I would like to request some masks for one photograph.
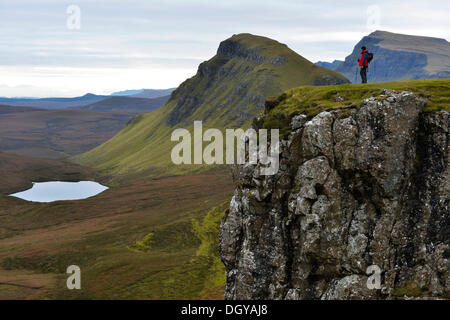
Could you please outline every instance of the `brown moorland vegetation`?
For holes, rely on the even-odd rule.
[[[223,210],[232,193],[231,179],[228,170],[218,170],[205,173],[133,182],[112,188],[94,197],[83,200],[46,203],[33,203],[0,194],[0,299],[45,299],[49,298],[66,299],[152,299],[219,298],[223,296],[223,290],[212,277],[224,277],[221,266],[217,267],[217,255],[213,258],[199,254],[199,247],[208,237],[200,236],[202,225],[208,226],[201,218],[215,206]],[[66,287],[66,267],[73,264],[80,266],[82,278],[82,290],[69,291]],[[192,228],[195,220],[196,231]],[[143,241],[151,237],[151,241]]]

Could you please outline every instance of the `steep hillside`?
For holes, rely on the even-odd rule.
[[[382,31],[375,31],[356,44],[352,53],[346,57],[345,62],[338,66],[334,70],[341,73],[353,82],[355,81],[355,75],[357,67],[357,59],[360,57],[361,47],[366,46],[370,52],[374,52],[374,59],[370,66],[368,74],[368,81],[373,82],[441,78],[450,78],[450,43],[444,39],[409,35],[398,34]],[[360,81],[359,74],[356,82]]]
[[[115,97],[110,97],[90,105],[79,107],[73,108],[75,109],[97,111],[119,112],[136,113],[140,113],[153,111],[162,106],[169,100],[170,96],[166,96],[155,98],[150,99],[144,98],[139,98],[120,96],[113,96]]]
[[[194,120],[204,120],[204,127],[213,127],[217,128],[246,126],[252,118],[262,110],[266,98],[300,85],[319,85],[349,83],[342,75],[315,65],[291,50],[285,45],[267,38],[248,34],[238,34],[220,43],[216,56],[200,65],[197,74],[183,83],[173,92],[170,100],[165,106],[149,114],[145,114],[134,120],[114,138],[97,148],[73,159],[87,165],[98,167],[116,175],[135,173],[166,174],[196,170],[200,167],[177,167],[172,164],[170,158],[171,149],[175,144],[170,141],[171,132],[178,127],[191,128]]]
[[[277,119],[280,126],[286,126],[283,140],[280,144],[280,170],[273,176],[259,176],[260,164],[236,166],[234,172],[235,192],[220,230],[220,253],[227,270],[226,299],[362,299],[449,298],[448,241],[450,185],[449,147],[450,143],[450,79],[370,84],[296,88],[277,98],[278,104],[255,123],[256,128],[273,124]],[[370,277],[376,271],[380,276],[380,283],[374,288],[368,285],[374,283]],[[386,87],[400,90],[385,90]]]

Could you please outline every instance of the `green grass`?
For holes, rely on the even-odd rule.
[[[412,297],[416,297],[425,295],[429,292],[429,288],[427,287],[421,287],[416,283],[412,281],[413,282],[409,282],[406,286],[394,289],[392,293],[393,296],[400,297],[405,297],[403,296]]]
[[[202,220],[193,220],[193,232],[200,241],[196,254],[199,257],[208,262],[209,273],[205,279],[205,288],[213,288],[225,284],[226,277],[225,268],[220,258],[218,250],[219,246],[219,230],[221,221],[227,213],[229,206],[229,202],[227,201],[210,210]]]
[[[380,95],[384,89],[411,91],[417,95],[426,99],[427,103],[424,112],[432,112],[442,110],[450,111],[450,79],[439,79],[435,80],[419,80],[364,84],[350,84],[331,86],[305,86],[292,89],[281,95],[268,101],[273,108],[267,114],[260,125],[266,128],[277,128],[281,130],[281,134],[289,132],[289,126],[291,118],[295,115],[303,113],[310,117],[312,117],[323,111],[329,111],[335,109],[344,109],[357,107],[366,98]]]
[[[32,203],[0,195],[0,281],[26,285],[44,286],[40,290],[35,289],[33,298],[54,299],[164,299],[223,298],[223,286],[225,282],[225,271],[218,254],[218,231],[220,222],[232,193],[231,177],[226,173],[215,172],[189,176],[170,177],[141,182],[126,186],[114,187],[95,197],[77,201],[62,201],[51,203]],[[67,276],[65,272],[67,267],[74,264],[81,268],[82,290],[67,290],[65,283]],[[5,286],[0,284],[0,297],[24,297],[31,288]]]
[[[154,251],[163,252],[178,252],[182,250],[188,251],[192,248],[197,248],[194,255],[188,264],[189,266],[196,265],[195,273],[201,273],[201,278],[196,281],[198,295],[204,295],[209,289],[225,285],[225,268],[220,259],[218,250],[219,246],[219,229],[221,221],[229,207],[229,202],[227,201],[213,208],[203,217],[199,219],[193,219],[189,222],[183,222],[168,226],[151,232],[146,235],[129,248],[135,252],[150,252]],[[175,278],[183,277],[183,274],[176,273]],[[189,282],[190,280],[184,278],[183,282]]]

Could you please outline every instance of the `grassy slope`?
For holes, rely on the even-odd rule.
[[[282,44],[270,39],[246,34],[234,35],[229,41],[236,42],[250,50],[256,48],[259,54],[269,59],[283,57],[287,59],[287,63],[278,66],[268,62],[260,64],[240,58],[230,58],[221,54],[202,64],[197,75],[183,83],[173,94],[173,99],[164,106],[150,114],[144,114],[130,124],[111,140],[89,152],[74,158],[74,161],[105,170],[106,174],[113,175],[116,181],[124,176],[136,174],[140,175],[149,174],[153,176],[194,172],[205,168],[201,166],[174,166],[170,159],[171,150],[176,143],[169,140],[172,132],[177,126],[192,130],[193,120],[204,120],[204,128],[210,127],[217,128],[244,127],[248,126],[253,117],[261,111],[266,98],[297,86],[311,84],[319,78],[325,75],[346,81],[341,75],[329,70],[316,66]],[[172,127],[168,124],[168,118],[175,112],[181,114],[180,123]],[[192,106],[176,105],[181,101],[198,99],[199,103]]]
[[[278,105],[269,112],[264,118],[262,126],[269,128],[277,128],[283,130],[289,131],[289,123],[293,115],[304,113],[311,117],[325,110],[352,108],[359,105],[366,98],[378,95],[385,89],[400,90],[411,91],[427,100],[425,112],[431,112],[441,110],[445,110],[450,111],[450,79],[438,79],[434,80],[426,80],[404,81],[377,83],[368,84],[327,86],[319,87],[306,86],[293,89],[273,99],[277,101]]]

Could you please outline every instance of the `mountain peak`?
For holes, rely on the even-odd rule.
[[[252,48],[256,46],[260,46],[265,45],[263,46],[272,45],[276,45],[287,46],[273,39],[267,37],[256,35],[255,35],[248,33],[241,33],[239,34],[235,34],[231,37],[223,41],[224,42],[231,41],[240,43],[247,46],[247,47]]]
[[[172,94],[171,98],[166,105],[151,113],[143,116],[128,126],[110,141],[86,154],[79,156],[77,161],[96,166],[99,159],[109,158],[108,164],[115,173],[123,172],[130,168],[130,163],[135,163],[139,171],[148,169],[156,172],[163,168],[166,172],[179,169],[169,160],[173,144],[167,143],[174,128],[191,128],[194,121],[203,121],[204,127],[223,129],[228,128],[245,128],[264,108],[267,97],[276,96],[287,90],[304,85],[323,85],[349,83],[345,77],[333,71],[315,65],[286,46],[272,39],[248,34],[238,34],[222,41],[216,55],[199,66],[197,74],[183,82]],[[128,158],[125,162],[118,155],[124,155]],[[181,170],[192,170],[187,168]]]
[[[402,34],[385,31],[380,30],[376,30],[368,35],[368,37],[373,38],[379,38],[384,40],[395,41],[407,42],[416,41],[422,40],[431,42],[448,43],[446,39],[442,38],[423,36]]]
[[[394,35],[397,34],[392,32],[381,30],[377,30],[369,34],[369,36],[374,37],[382,37],[390,35]]]
[[[287,49],[287,46],[269,38],[250,34],[248,33],[243,33],[239,34],[236,34],[229,38],[221,42],[217,51],[217,55],[232,58],[239,58],[259,64],[266,62],[279,65],[286,62],[286,58],[281,55],[283,50]]]
[[[171,100],[175,106],[169,114],[166,122],[170,126],[176,125],[192,116],[197,112],[197,119],[215,119],[225,112],[227,116],[221,118],[234,125],[240,126],[255,116],[263,107],[266,98],[280,93],[291,88],[302,85],[321,85],[345,83],[349,81],[340,74],[318,67],[283,44],[271,39],[246,33],[236,34],[220,43],[216,56],[200,64],[197,74],[183,83],[173,94]]]
[[[84,98],[95,97],[96,95],[92,93],[87,93],[81,97]]]

